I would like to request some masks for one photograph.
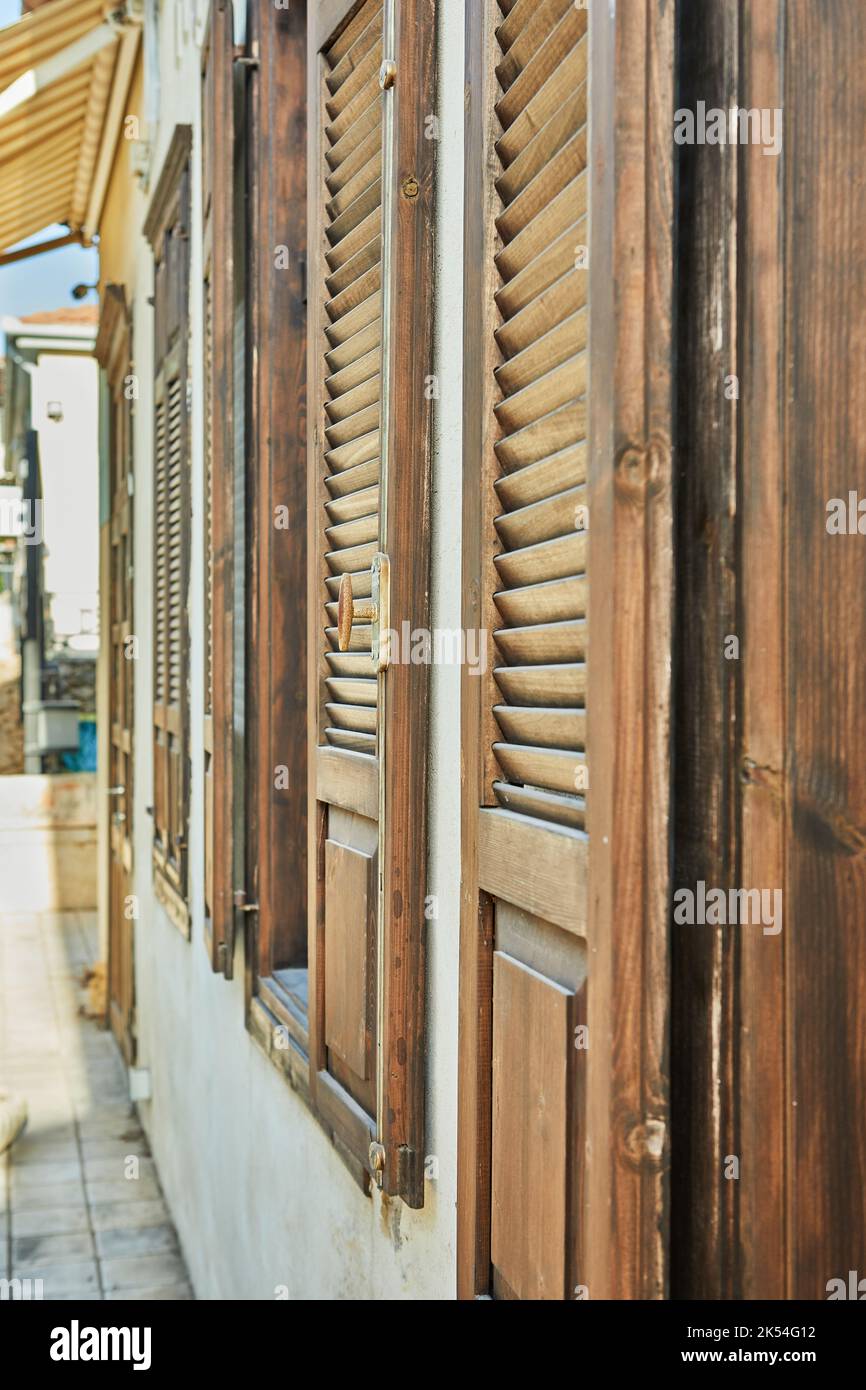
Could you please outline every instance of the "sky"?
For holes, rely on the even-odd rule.
[[[98,254],[95,249],[86,250],[76,245],[0,267],[0,316],[16,315],[71,306],[76,303],[69,292],[76,283],[94,284],[98,274]],[[20,0],[0,0],[0,27],[14,22],[21,14]],[[54,226],[29,239],[33,243],[65,234],[68,229]],[[92,292],[84,302],[92,302],[97,297]]]

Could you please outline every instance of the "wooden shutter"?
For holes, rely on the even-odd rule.
[[[234,922],[233,770],[234,594],[234,381],[233,170],[234,148],[233,89],[233,24],[231,0],[212,0],[202,53],[202,149],[204,386],[205,694],[204,742],[205,762],[205,906],[206,932],[212,967],[231,979],[233,962]]]
[[[310,1019],[311,1087],[317,1106],[348,1148],[368,1167],[385,1190],[418,1207],[423,1201],[423,968],[425,837],[426,669],[394,660],[382,671],[373,660],[370,619],[352,623],[347,651],[340,651],[338,614],[341,582],[350,585],[353,604],[370,601],[380,556],[383,587],[390,572],[390,629],[427,624],[429,402],[424,396],[430,361],[432,169],[434,143],[425,137],[424,120],[433,109],[434,22],[432,0],[363,0],[362,4],[322,6],[311,34],[309,76],[310,299],[309,634],[310,900]],[[379,80],[383,63],[393,62],[395,78]]]
[[[105,374],[105,422],[108,451],[109,517],[107,547],[103,552],[101,586],[107,598],[109,657],[108,684],[108,1002],[109,1022],[128,1066],[135,1061],[134,966],[134,921],[128,913],[128,897],[132,890],[134,779],[134,650],[134,537],[133,454],[134,420],[133,394],[130,389],[132,330],[124,286],[107,283],[100,306],[99,332],[94,352]]]
[[[249,404],[246,457],[247,556],[245,741],[247,758],[244,802],[247,906],[258,908],[246,914],[247,1026],[273,1060],[291,1073],[293,1085],[303,1094],[308,1086],[306,985],[307,945],[307,698],[307,562],[306,529],[307,445],[306,364],[307,113],[306,92],[307,46],[306,3],[279,10],[268,0],[257,0],[249,7],[248,51],[259,59],[248,72],[249,281],[247,299]],[[273,159],[274,146],[286,147],[286,158]],[[291,1047],[274,1044],[289,1032]]]
[[[607,1123],[594,1132],[592,1106],[608,1106],[610,1091],[592,1096],[593,1074],[610,1077],[613,1027],[608,956],[594,944],[593,829],[602,855],[613,837],[605,820],[614,759],[646,711],[638,694],[628,731],[610,721],[611,692],[604,679],[617,640],[609,604],[611,574],[590,563],[591,536],[625,562],[625,549],[607,509],[615,477],[631,480],[589,415],[614,397],[610,350],[615,325],[633,331],[594,296],[601,251],[612,235],[609,154],[594,173],[589,160],[589,91],[593,92],[597,147],[604,150],[614,93],[609,49],[611,20],[567,0],[504,0],[478,9],[468,28],[465,288],[464,625],[488,633],[488,671],[464,677],[463,718],[464,757],[459,1222],[461,1294],[544,1300],[603,1295],[586,1225],[592,1171],[586,1160],[610,1139]],[[622,620],[638,628],[648,615],[623,588]],[[604,186],[589,229],[590,180],[595,176]],[[639,787],[636,763],[622,781],[632,799]],[[593,665],[600,662],[598,712],[592,710]],[[665,796],[658,797],[656,831],[666,834]],[[589,593],[600,629],[589,644]],[[663,652],[668,609],[654,633]],[[630,863],[625,839],[619,843],[623,875]],[[657,711],[664,720],[668,694],[661,688]],[[665,582],[664,551],[653,582]],[[638,516],[643,498],[636,482],[633,505]],[[640,382],[648,368],[644,359],[634,373]],[[592,1020],[593,1000],[607,1001]]]
[[[587,270],[578,266],[579,246],[587,244],[586,140],[587,12],[564,0],[528,8],[516,4],[497,29],[499,97],[494,109],[503,131],[495,146],[500,171],[495,184],[501,207],[495,222],[501,246],[493,257],[500,284],[494,296],[502,320],[494,335],[502,361],[493,371],[500,400],[494,405],[498,475],[494,482],[498,553],[494,557],[496,723],[499,736],[494,745],[494,794],[498,804],[539,821],[584,829],[583,781],[585,740],[586,534],[578,513],[586,504]],[[556,852],[576,859],[584,844],[562,836]]]
[[[188,323],[190,207],[189,172],[190,127],[177,126],[144,228],[154,251],[154,630],[154,858],[156,891],[177,925],[188,934],[189,916],[187,901],[189,792],[188,611],[190,508],[189,492]]]

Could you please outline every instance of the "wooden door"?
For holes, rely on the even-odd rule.
[[[103,308],[98,352],[108,375],[108,426],[110,509],[110,556],[108,582],[109,643],[109,935],[108,990],[110,1024],[128,1065],[135,1059],[133,939],[135,915],[131,890],[133,831],[133,756],[135,641],[133,622],[133,471],[132,438],[133,422],[129,323],[122,288],[108,285]]]
[[[651,111],[646,63],[663,74],[659,111],[672,81],[671,24],[638,2],[614,16],[563,0],[500,2],[474,9],[468,26],[464,374],[464,626],[487,637],[487,672],[463,678],[462,728],[464,749],[458,1217],[460,1296],[536,1300],[658,1295],[663,1291],[664,1075],[667,797],[663,751],[669,704],[670,528],[668,353],[671,231],[665,159],[658,159],[659,199],[649,204],[648,151],[629,124],[639,113],[654,141],[662,139]]]
[[[386,629],[427,623],[429,397],[428,393],[433,141],[425,139],[424,122],[432,107],[434,15],[431,0],[365,0],[321,6],[310,26],[308,175],[310,192],[309,273],[309,653],[308,690],[310,806],[309,824],[310,1016],[311,1089],[321,1114],[384,1187],[417,1207],[423,1200],[423,968],[425,837],[426,667],[387,658]],[[383,638],[378,656],[369,607],[375,600]]]

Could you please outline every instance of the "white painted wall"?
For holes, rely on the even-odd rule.
[[[151,705],[152,422],[149,408],[136,411],[135,625],[144,655],[136,668],[135,890],[139,899],[136,951],[139,1064],[152,1070],[152,1100],[140,1106],[198,1298],[270,1299],[285,1285],[291,1299],[451,1299],[455,1292],[457,1031],[459,887],[459,669],[455,666],[432,670],[429,892],[438,894],[438,919],[430,924],[428,959],[428,1152],[438,1160],[438,1182],[428,1183],[425,1206],[420,1212],[362,1195],[320,1127],[244,1031],[243,944],[238,942],[233,983],[212,974],[203,943],[202,660],[203,625],[201,311],[201,241],[192,236],[191,363],[196,364],[192,412],[193,528],[191,600],[192,805],[191,860],[192,940],[185,941],[154,899],[151,876],[152,821],[144,809],[152,802]],[[460,625],[460,488],[463,124],[463,0],[439,6],[440,125],[437,230],[436,370],[441,391],[435,418],[433,502],[433,622],[452,629]],[[161,109],[151,187],[155,184],[176,121],[193,124],[193,227],[200,225],[199,53],[174,19],[174,0],[161,9]],[[152,261],[142,240],[134,298],[135,362],[143,384],[152,379]]]
[[[60,353],[41,352],[32,379],[33,424],[38,430],[43,497],[44,579],[48,614],[56,646],[95,653],[98,645],[99,544],[98,537],[98,369],[94,357]],[[49,409],[60,412],[59,420],[49,417]]]

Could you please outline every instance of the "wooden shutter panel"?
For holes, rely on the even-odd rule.
[[[341,654],[337,640],[338,593],[342,574],[350,574],[353,597],[371,598],[372,560],[379,547],[380,411],[382,360],[382,115],[378,75],[382,57],[382,3],[368,0],[342,34],[325,52],[323,229],[325,234],[324,331],[329,349],[325,352],[324,457],[327,468],[325,601],[328,674],[324,677],[325,736],[330,746],[375,754],[377,726],[377,681],[372,660],[369,622],[353,626],[349,651]]]
[[[621,342],[637,340],[628,386],[652,399],[661,440],[669,437],[669,319],[665,315],[671,214],[661,198],[644,210],[646,145],[627,124],[623,77],[613,61],[629,65],[632,120],[646,122],[648,99],[641,37],[662,30],[649,46],[654,63],[671,34],[648,4],[611,15],[562,0],[503,0],[477,10],[468,26],[464,377],[464,626],[490,632],[488,675],[463,680],[464,783],[458,1276],[461,1295],[536,1299],[604,1296],[612,1237],[610,1182],[644,1173],[645,1208],[623,1180],[618,1220],[641,1226],[634,1297],[658,1293],[659,1189],[664,1133],[660,1069],[665,995],[655,953],[665,938],[667,800],[663,744],[670,699],[664,675],[670,613],[669,452],[659,443],[652,488],[646,483],[647,426],[629,416],[633,449],[620,433],[626,391]],[[658,239],[657,338],[635,336],[651,273],[615,315],[609,299],[611,246],[626,243],[627,206],[643,272],[644,236]],[[645,1024],[645,982],[662,987],[656,1011]],[[613,670],[633,697],[627,718]],[[649,775],[655,792],[650,818],[642,795]],[[589,162],[589,92],[597,160]],[[640,673],[655,696],[646,704],[637,688]],[[627,1056],[614,1049],[618,1030],[628,1037]],[[655,150],[662,187],[670,164]],[[643,918],[634,884],[649,895]],[[591,594],[595,637],[588,639]],[[651,566],[651,594],[641,591]]]
[[[232,978],[234,937],[234,848],[233,839],[234,762],[233,717],[234,645],[234,415],[233,331],[234,313],[233,236],[233,21],[231,0],[212,0],[202,54],[202,133],[203,283],[205,430],[205,722],[205,903],[206,933],[212,968]]]
[[[310,272],[309,667],[310,787],[309,852],[311,1092],[324,1119],[384,1189],[416,1207],[423,1203],[423,972],[427,670],[395,661],[381,671],[373,658],[370,615],[357,616],[340,651],[340,592],[356,606],[373,598],[375,573],[390,581],[390,628],[427,626],[430,404],[424,393],[430,367],[433,142],[424,138],[424,120],[433,109],[434,14],[431,0],[365,0],[361,5],[322,6],[310,37]],[[396,83],[380,87],[379,70],[388,59],[396,65]]]
[[[243,800],[246,898],[257,910],[246,913],[247,1024],[269,1053],[289,1070],[300,1090],[307,1090],[307,1007],[295,1001],[306,996],[307,932],[307,579],[306,516],[308,436],[306,386],[307,339],[306,2],[279,9],[267,0],[256,0],[248,9],[247,51],[257,56],[256,66],[247,68],[248,275],[245,305],[247,354],[245,509],[246,529],[245,623],[247,674],[244,715],[246,761]],[[274,1020],[291,1033],[292,1047],[274,1049]],[[277,146],[286,148],[286,157],[273,158]],[[293,998],[285,1001],[287,979]]]
[[[187,899],[189,794],[188,613],[190,503],[189,494],[188,339],[190,190],[189,185],[190,126],[176,127],[145,224],[145,232],[154,250],[154,631],[154,858],[156,891],[176,924],[188,934],[189,918]]]
[[[492,709],[502,737],[493,746],[497,769],[494,793],[500,805],[542,821],[583,829],[582,778],[585,746],[586,536],[577,514],[586,501],[587,270],[578,266],[578,247],[587,242],[586,135],[587,14],[562,0],[531,7],[514,5],[495,35],[503,56],[495,71],[501,94],[494,107],[503,131],[495,146],[501,172],[494,183],[502,207],[494,222],[503,246],[493,258],[501,285],[494,297],[503,321],[494,334],[503,360],[493,373],[502,398],[495,406],[499,476],[494,483],[498,513],[494,521],[502,553],[496,555],[496,684],[502,697]]]
[[[123,285],[106,284],[100,306],[99,334],[93,351],[104,372],[110,515],[107,544],[102,553],[101,586],[107,598],[109,652],[107,754],[110,795],[108,851],[108,997],[110,1025],[128,1065],[135,1064],[134,920],[128,915],[128,899],[132,890],[134,779],[134,685],[135,663],[130,645],[134,640],[134,517],[133,474],[134,405],[130,388],[132,328]]]

